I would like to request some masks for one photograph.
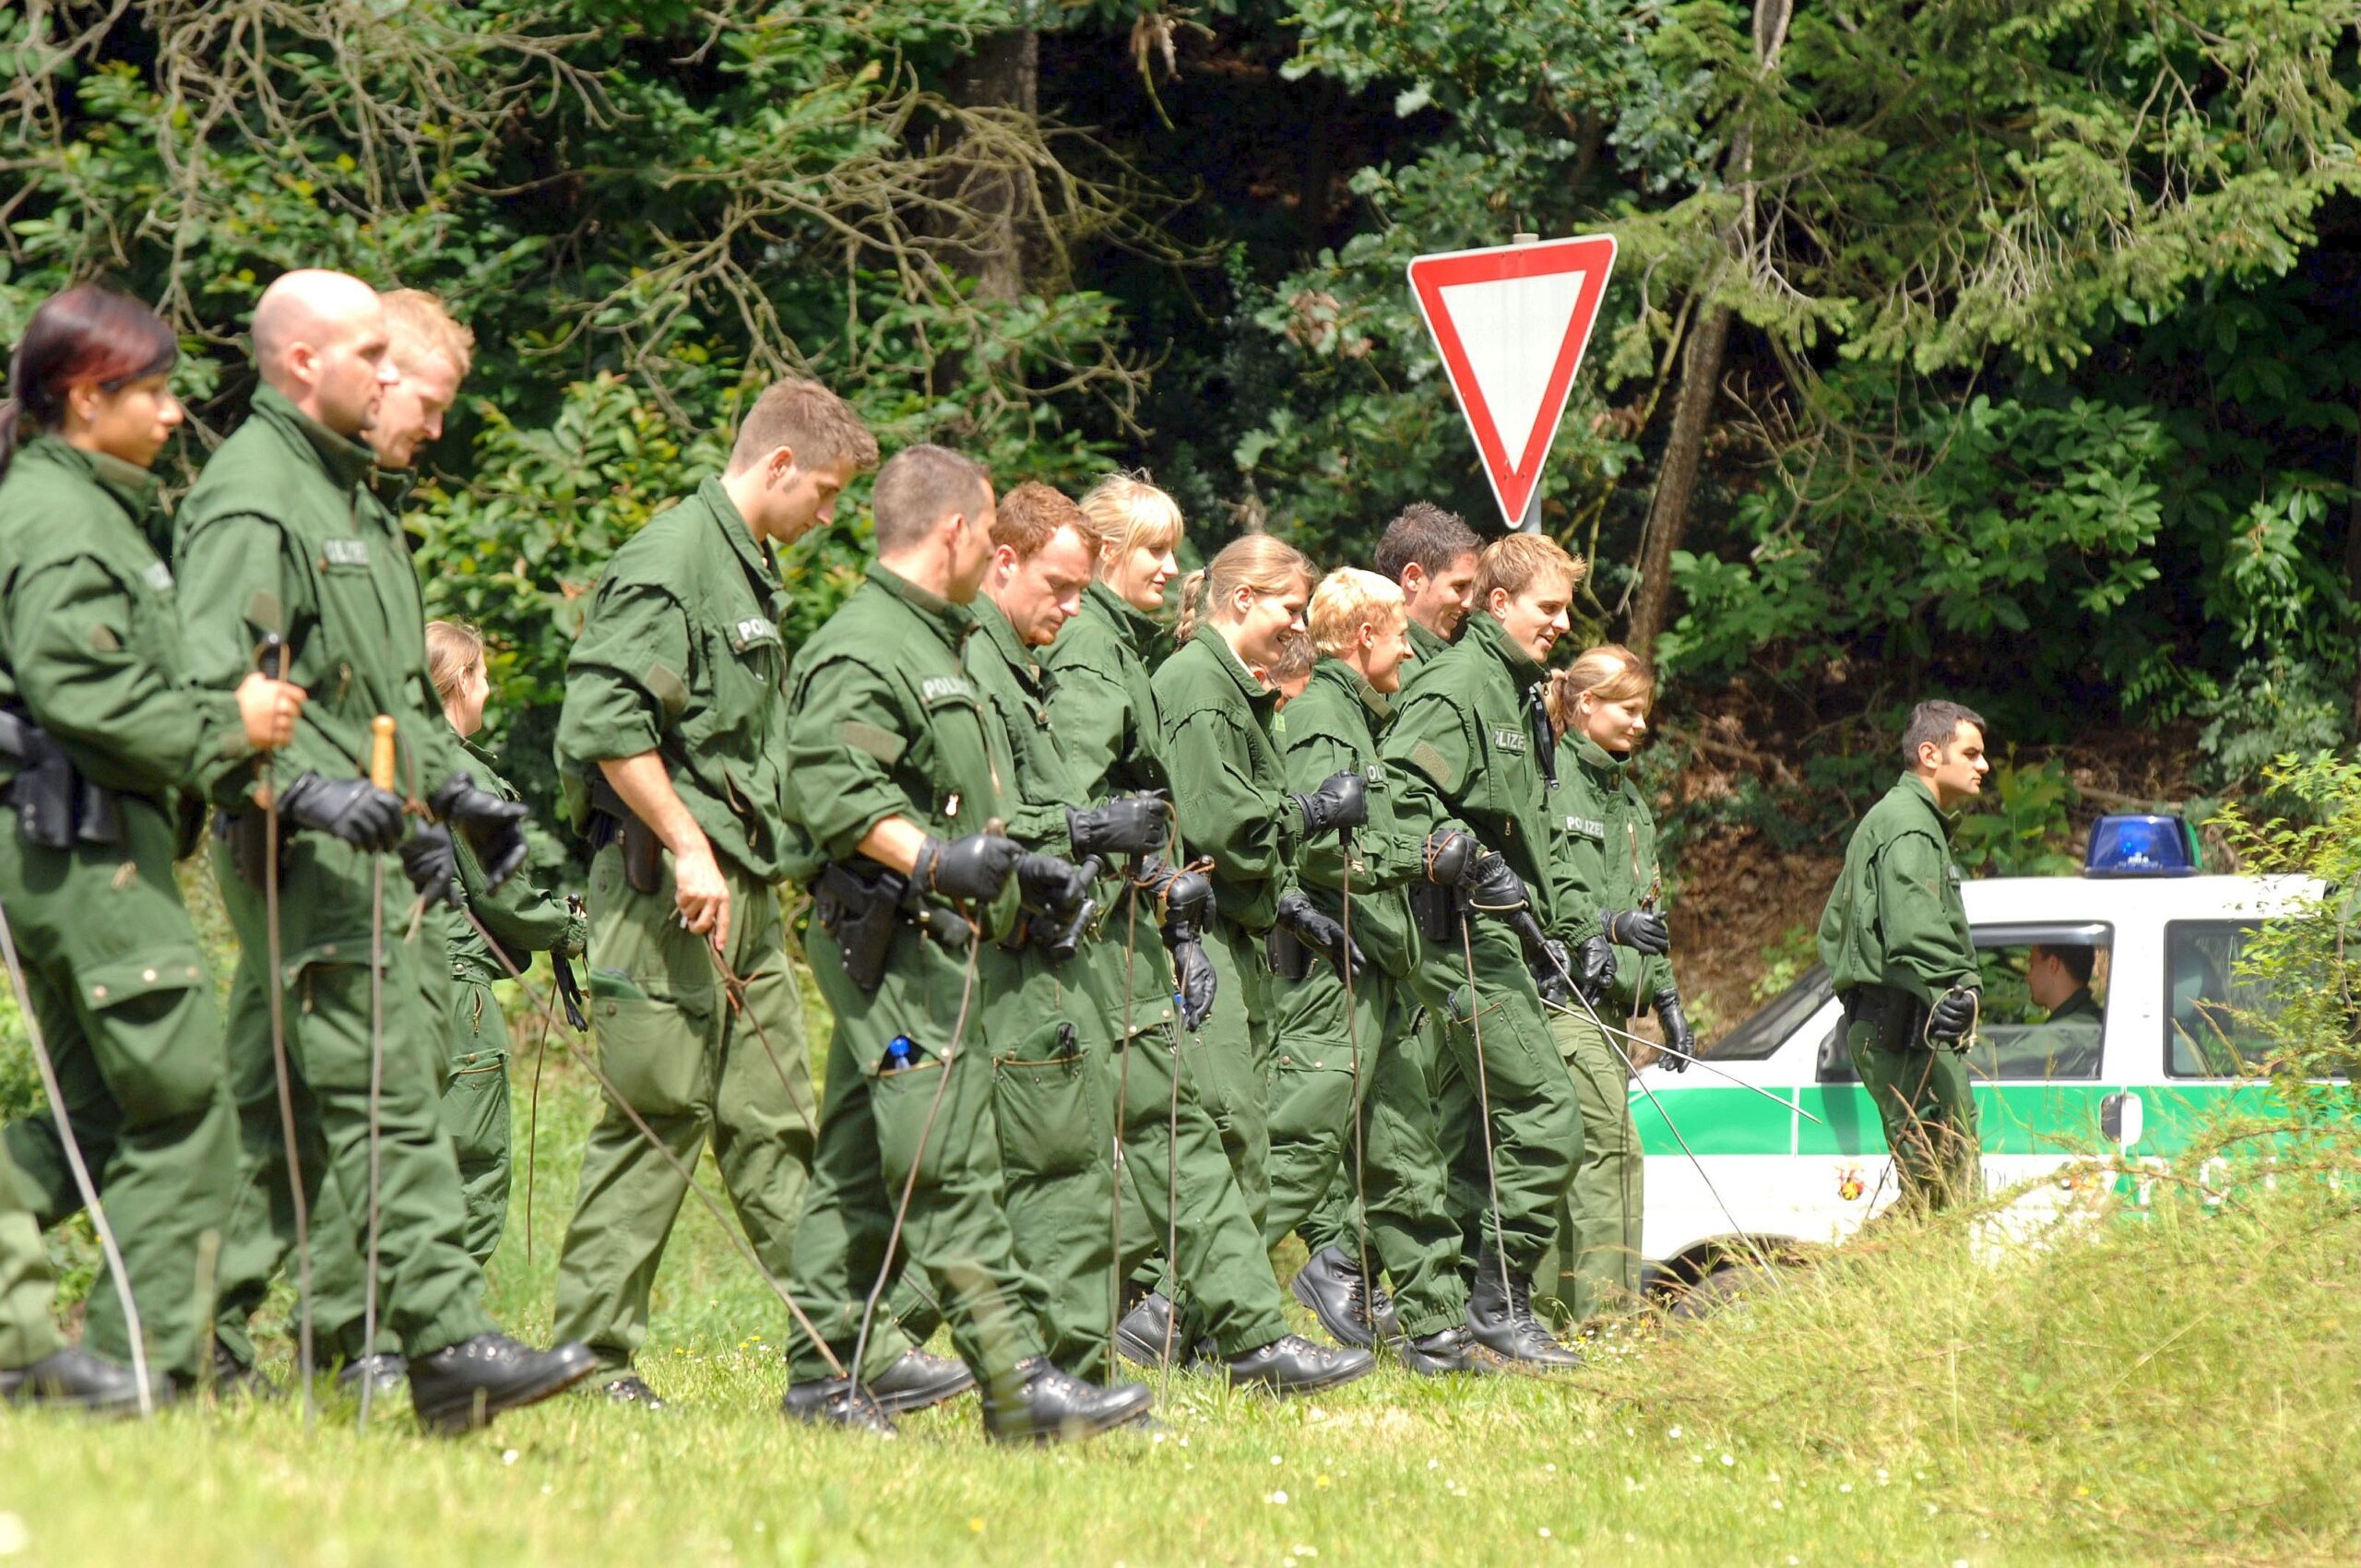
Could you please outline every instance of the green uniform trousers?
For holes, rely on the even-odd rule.
[[[1361,1202],[1357,1220],[1350,1146],[1346,1145],[1325,1193],[1295,1228],[1311,1251],[1334,1245],[1350,1256],[1358,1254],[1365,1229],[1372,1266],[1390,1277],[1396,1312],[1406,1334],[1416,1338],[1465,1322],[1468,1288],[1461,1268],[1465,1239],[1452,1209],[1440,1090],[1442,1028],[1436,1010],[1419,1011],[1396,982],[1373,976],[1357,986],[1357,999],[1380,1016],[1362,1021],[1367,1077],[1362,1109]],[[1279,1111],[1274,1107],[1274,1206],[1278,1205]],[[1384,1043],[1372,1053],[1366,1048],[1372,1021]],[[1382,1010],[1363,999],[1380,992],[1389,994]]]
[[[783,918],[773,887],[723,861],[732,910],[725,960],[745,988],[735,1011],[708,940],[679,924],[669,860],[658,892],[642,894],[627,886],[621,845],[610,844],[593,860],[588,888],[590,1011],[600,1066],[615,1089],[686,1169],[694,1171],[708,1136],[723,1182],[750,1244],[774,1276],[787,1275],[813,1158],[816,1126],[801,993],[785,950]],[[586,1342],[611,1371],[626,1367],[647,1336],[652,1283],[687,1188],[672,1164],[652,1148],[628,1115],[611,1100],[587,1142],[574,1214],[560,1259],[555,1293],[556,1338]]]
[[[135,796],[118,797],[122,842],[54,850],[24,844],[10,813],[0,811],[0,891],[76,1137],[115,1232],[154,1368],[193,1379],[211,1353],[201,1329],[210,1320],[217,1254],[228,1225],[237,1144],[220,1021],[207,969],[174,877],[174,829],[161,809]],[[50,1226],[81,1207],[55,1120],[41,1111],[9,1124],[5,1139],[37,1224]],[[115,1290],[103,1274],[89,1292],[84,1342],[95,1352],[127,1366],[131,1341]]]
[[[1154,1256],[1169,1253],[1171,1271],[1190,1321],[1177,1348],[1183,1360],[1197,1336],[1210,1336],[1221,1356],[1233,1356],[1271,1343],[1288,1332],[1280,1287],[1215,1118],[1207,1109],[1195,1076],[1196,1058],[1178,1043],[1175,1026],[1161,1021],[1134,1034],[1113,1065],[1122,1101],[1122,1262],[1128,1273]]]
[[[896,1288],[904,1273],[920,1271],[963,1360],[987,1384],[1003,1382],[1016,1363],[1046,1353],[1035,1307],[1046,1292],[1021,1272],[1005,1211],[991,1050],[970,1005],[965,1039],[933,1038],[927,1015],[904,1018],[847,977],[836,943],[814,925],[808,951],[814,980],[833,1016],[818,1140],[789,1288],[838,1360],[849,1363],[872,1291],[880,1302],[860,1376],[874,1378],[897,1360],[908,1342],[893,1331],[887,1303],[910,1299]],[[793,1382],[815,1382],[834,1375],[819,1347],[800,1332],[793,1335],[788,1365]],[[887,1048],[898,1037],[909,1037],[919,1056],[906,1069],[886,1066]],[[926,939],[907,928],[897,935],[894,963],[909,962],[908,945]],[[888,1237],[907,1188],[909,1197],[898,1244],[887,1258]]]
[[[1855,1020],[1847,1026],[1847,1048],[1860,1081],[1875,1103],[1898,1177],[1903,1206],[1934,1212],[1974,1199],[1980,1186],[1979,1119],[1963,1054],[1910,1045],[1895,1049],[1877,1043],[1877,1028],[1867,1020]]]
[[[1201,1030],[1185,1038],[1182,1046],[1205,1108],[1215,1122],[1241,1193],[1259,1230],[1269,1204],[1269,1074],[1275,1056],[1275,982],[1264,953],[1264,937],[1216,915],[1204,945],[1217,977],[1216,1004]]]
[[[1442,1095],[1442,1146],[1451,1158],[1450,1207],[1464,1234],[1466,1265],[1471,1268],[1485,1238],[1494,1236],[1510,1268],[1530,1274],[1558,1233],[1559,1207],[1582,1155],[1582,1120],[1573,1083],[1552,1039],[1548,1019],[1514,937],[1495,921],[1477,920],[1470,930],[1477,989],[1475,1019],[1453,1016],[1443,1030],[1445,1059]],[[1445,991],[1465,991],[1465,959],[1452,964],[1447,954],[1431,959],[1427,980]],[[1483,1111],[1489,1106],[1489,1139]]]
[[[382,1333],[412,1359],[491,1330],[481,1267],[463,1246],[465,1214],[455,1158],[441,1121],[439,1065],[447,1014],[447,961],[433,921],[409,930],[412,894],[397,863],[387,865],[382,978],[383,1061],[377,1107],[379,1251],[377,1305]],[[285,1041],[315,1265],[343,1238],[345,1278],[360,1281],[371,1168],[372,988],[366,934],[359,944],[335,942],[283,953]],[[229,1036],[231,1091],[238,1108],[239,1178],[222,1256],[218,1335],[234,1356],[250,1364],[255,1355],[248,1324],[294,1242],[293,1213],[270,1035],[266,896],[238,876],[225,850],[216,848],[216,872],[242,950],[232,986]],[[288,844],[281,908],[367,905],[371,879],[367,857],[317,835],[303,834]],[[326,1282],[314,1278],[315,1327],[323,1348],[357,1350],[360,1293],[330,1269]]]
[[[1583,1123],[1582,1151],[1560,1214],[1559,1235],[1536,1271],[1536,1309],[1548,1312],[1560,1327],[1576,1327],[1602,1314],[1626,1312],[1640,1305],[1644,1163],[1629,1103],[1629,1072],[1608,1036],[1588,1017],[1552,1014],[1549,1028],[1575,1086]]]
[[[55,1285],[33,1208],[39,1197],[26,1183],[0,1143],[0,1369],[21,1369],[65,1348],[65,1341],[51,1314]]]
[[[454,966],[449,1061],[441,1102],[442,1118],[457,1154],[467,1215],[464,1245],[480,1263],[488,1262],[503,1237],[508,1211],[512,1180],[510,1061],[511,1037],[490,975],[470,966]]]
[[[1094,1379],[1106,1376],[1114,1311],[1111,1253],[1114,1217],[1113,1103],[1103,1030],[1083,1014],[1096,1000],[1062,987],[1042,958],[1029,952],[1013,955],[992,948],[983,957],[979,980],[991,1046],[993,1110],[1004,1186],[1003,1204],[1016,1261],[1052,1361],[1075,1375]],[[942,1317],[930,1285],[906,1272],[896,1297],[898,1326],[880,1321],[872,1334],[897,1351],[927,1337]]]

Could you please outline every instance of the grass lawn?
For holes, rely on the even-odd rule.
[[[2150,1561],[2352,1562],[2361,1551],[2355,1265],[2361,1225],[2325,1185],[2285,1182],[2254,1212],[2177,1203],[2041,1253],[1975,1263],[1956,1232],[1902,1232],[1820,1263],[1704,1324],[1598,1346],[1593,1369],[1568,1379],[1426,1383],[1394,1370],[1317,1400],[1278,1405],[1188,1374],[1159,1382],[1161,1431],[1042,1453],[988,1447],[971,1399],[908,1421],[895,1443],[795,1428],[777,1416],[783,1314],[692,1201],[667,1259],[645,1372],[672,1407],[654,1416],[576,1396],[502,1420],[490,1433],[455,1442],[421,1438],[397,1397],[360,1434],[351,1403],[328,1403],[310,1431],[295,1405],[170,1411],[147,1427],[0,1414],[0,1559],[84,1565],[837,1562],[1165,1563],[1617,1562],[1985,1563]],[[491,1281],[496,1315],[530,1339],[547,1336],[552,1273],[595,1092],[554,1060],[544,1083],[534,1258],[525,1257],[521,1195]]]

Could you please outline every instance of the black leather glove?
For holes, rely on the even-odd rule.
[[[1071,849],[1076,860],[1097,855],[1109,861],[1156,851],[1165,847],[1169,835],[1170,805],[1159,791],[1121,797],[1100,806],[1067,812]]]
[[[1348,940],[1340,923],[1318,909],[1299,889],[1282,896],[1276,906],[1275,918],[1306,944],[1328,958],[1343,977],[1357,978],[1367,965],[1358,944]]]
[[[1652,1004],[1669,1051],[1658,1058],[1659,1063],[1671,1073],[1684,1073],[1691,1064],[1690,1059],[1696,1054],[1696,1035],[1687,1019],[1675,986],[1667,985],[1655,992]]]
[[[1568,1004],[1572,991],[1572,960],[1563,942],[1539,935],[1538,924],[1533,924],[1533,938],[1528,940],[1526,956],[1541,998],[1548,1004],[1563,1007]]]
[[[462,905],[462,893],[458,881],[456,848],[449,828],[439,824],[421,825],[398,849],[404,871],[411,885],[428,905],[445,904],[457,909]]]
[[[1668,952],[1671,944],[1668,925],[1662,916],[1652,912],[1634,910],[1617,910],[1604,913],[1601,918],[1607,934],[1614,944],[1650,956],[1661,956]]]
[[[1976,1021],[1978,1011],[1977,993],[1973,990],[1954,989],[1937,1000],[1929,1013],[1925,1031],[1929,1039],[1949,1044],[1962,1041]]]
[[[1468,909],[1494,916],[1531,909],[1530,892],[1502,856],[1489,850],[1478,854],[1470,863],[1461,884]]]
[[[1174,869],[1157,857],[1144,861],[1134,884],[1146,894],[1169,934],[1182,927],[1181,934],[1192,939],[1204,930],[1215,910],[1215,898],[1210,880],[1200,872]]]
[[[568,956],[564,951],[552,953],[552,976],[556,992],[562,1004],[568,1025],[578,1032],[587,1032],[590,1026],[585,1008],[583,993]]]
[[[1027,909],[1061,921],[1070,919],[1087,898],[1092,880],[1078,867],[1062,859],[1047,854],[1026,853],[1019,860],[1015,872],[1022,901]]]
[[[1618,965],[1609,937],[1601,933],[1584,939],[1576,950],[1572,968],[1575,987],[1595,1007],[1604,1003],[1617,978]]]
[[[1464,882],[1474,861],[1478,858],[1479,846],[1471,835],[1454,829],[1429,837],[1424,847],[1425,875],[1430,883],[1443,886],[1459,885]]]
[[[379,853],[393,850],[402,842],[403,802],[397,795],[376,789],[366,778],[330,778],[307,771],[290,782],[279,794],[277,807],[280,815],[299,827],[324,832],[357,848]]]
[[[1313,792],[1292,795],[1301,810],[1305,835],[1311,837],[1363,825],[1368,821],[1367,784],[1359,773],[1343,769],[1328,778]]]
[[[1176,997],[1183,1028],[1193,1033],[1202,1028],[1213,1010],[1217,991],[1217,976],[1200,942],[1192,935],[1176,935],[1169,929],[1165,940],[1174,964],[1177,978]]]
[[[913,883],[931,894],[953,898],[989,900],[998,897],[1026,852],[1014,839],[999,835],[979,832],[948,843],[932,837],[924,839],[913,865]]]
[[[488,887],[497,887],[524,864],[528,849],[522,826],[528,811],[522,802],[506,801],[475,787],[470,774],[463,772],[451,776],[427,802],[437,819],[462,831],[484,870]]]

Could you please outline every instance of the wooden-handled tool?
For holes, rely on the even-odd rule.
[[[391,792],[394,789],[396,774],[396,721],[388,715],[380,714],[373,719],[368,777],[377,789]]]

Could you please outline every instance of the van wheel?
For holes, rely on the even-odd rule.
[[[1681,1289],[1672,1299],[1667,1313],[1674,1321],[1695,1321],[1703,1319],[1741,1300],[1750,1289],[1766,1282],[1768,1277],[1760,1265],[1724,1260]]]

